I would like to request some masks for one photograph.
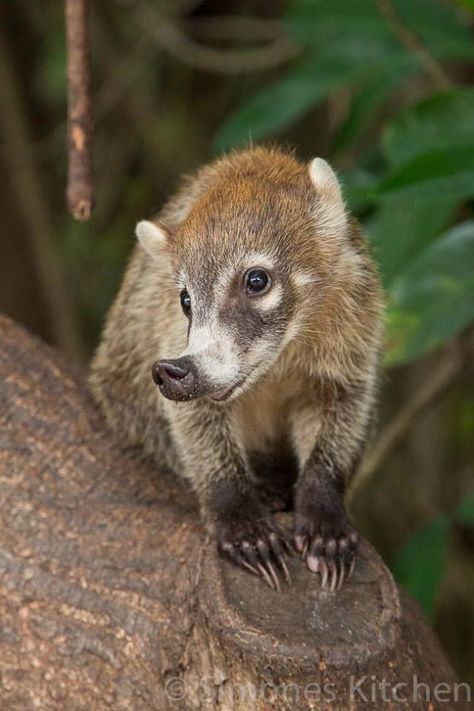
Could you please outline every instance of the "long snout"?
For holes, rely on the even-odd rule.
[[[245,379],[239,369],[235,350],[222,336],[221,341],[213,342],[210,348],[193,351],[188,350],[176,359],[165,359],[157,361],[152,368],[152,376],[154,381],[158,386],[162,395],[171,400],[178,401],[187,401],[202,397],[209,397],[214,400],[221,401],[229,399]]]

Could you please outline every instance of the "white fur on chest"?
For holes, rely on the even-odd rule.
[[[287,398],[285,394],[278,391],[264,398],[259,402],[249,401],[246,406],[239,402],[240,407],[236,410],[232,419],[233,433],[235,440],[242,452],[265,453],[269,454],[274,450],[280,450],[282,443],[290,445],[298,461],[300,468],[303,468],[309,457],[321,432],[323,424],[323,411],[320,403],[302,404],[298,406],[291,398]]]
[[[234,403],[231,420],[232,424],[232,432],[236,442],[242,451],[253,452],[268,452],[284,439],[288,438],[289,430],[288,403],[288,392],[277,382],[268,382],[260,385],[253,389],[251,393],[246,393]]]
[[[294,357],[289,368],[288,360],[283,360],[270,376],[239,398],[233,405],[231,423],[234,440],[243,452],[270,453],[275,449],[279,449],[282,443],[290,445],[301,467],[306,463],[321,432],[324,416],[324,408],[317,395],[317,391],[309,386],[310,377]]]

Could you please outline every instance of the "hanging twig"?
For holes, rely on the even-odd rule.
[[[82,221],[89,218],[92,210],[94,199],[91,158],[91,133],[92,129],[90,87],[90,70],[88,36],[88,12],[89,0],[66,0],[66,29],[68,53],[67,70],[68,96],[68,137],[69,159],[67,198],[69,209],[75,218]]]
[[[41,297],[45,302],[53,340],[67,355],[76,360],[83,360],[83,345],[74,306],[56,245],[53,238],[55,230],[54,219],[45,194],[41,176],[35,158],[35,154],[31,147],[31,139],[25,107],[19,89],[21,85],[15,71],[14,59],[10,54],[6,33],[4,32],[0,5],[0,131],[3,135],[4,151],[2,157],[5,161],[8,170],[10,190],[15,197],[20,216],[25,226],[25,234],[41,291]]]

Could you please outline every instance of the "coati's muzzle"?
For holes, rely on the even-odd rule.
[[[199,371],[193,359],[187,355],[176,359],[157,361],[152,368],[152,378],[159,388],[163,396],[174,401],[187,401],[201,397],[209,396],[216,400],[225,400],[231,395],[237,384],[217,391]]]

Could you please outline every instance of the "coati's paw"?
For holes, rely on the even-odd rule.
[[[239,566],[260,577],[274,590],[280,591],[279,572],[290,583],[290,575],[285,559],[285,553],[291,554],[291,549],[282,532],[278,529],[269,516],[260,517],[255,519],[243,517],[240,510],[235,516],[220,522],[217,526],[217,538],[218,548],[221,554]]]
[[[354,569],[359,536],[357,532],[350,523],[346,513],[342,508],[336,511],[325,511],[315,505],[312,512],[311,507],[307,505],[304,512],[295,514],[295,524],[294,543],[297,551],[302,554],[307,566],[310,571],[321,575],[321,585],[323,589],[338,590],[346,579],[351,577]]]

